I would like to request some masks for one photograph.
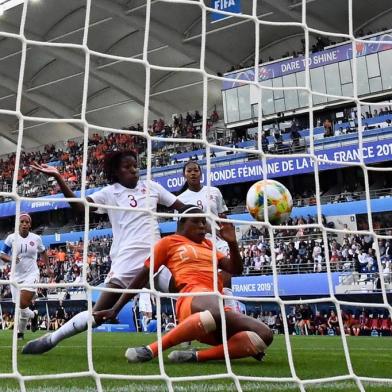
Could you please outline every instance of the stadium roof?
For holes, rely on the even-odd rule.
[[[118,128],[143,121],[145,90],[146,63],[135,63],[104,58],[96,52],[142,60],[147,7],[145,0],[92,0],[87,46],[94,52],[90,58],[90,67],[86,119],[93,125]],[[86,10],[86,0],[35,0],[28,3],[24,33],[27,40],[26,63],[23,81],[22,114],[34,117],[80,119],[82,105],[84,70],[86,58],[83,48],[40,46],[29,40],[82,45]],[[155,66],[178,67],[184,69],[199,68],[201,48],[202,12],[198,1],[188,4],[152,0],[148,47],[148,63]],[[226,72],[232,65],[241,64],[249,65],[254,57],[255,23],[236,16],[212,24],[208,15],[206,22],[206,38],[205,69],[213,75]],[[203,75],[197,72],[150,69],[150,123],[159,116],[167,119],[173,114],[202,108],[203,86]],[[16,97],[22,53],[22,41],[12,36],[0,36],[0,109],[15,110],[17,102]],[[285,25],[262,25],[260,29],[260,58],[266,61],[271,56],[277,59],[287,52],[300,51],[304,31],[301,26]],[[347,1],[335,0],[307,0],[307,24],[313,29],[347,34],[349,30]],[[23,147],[27,148],[83,135],[83,128],[77,124],[32,122],[27,120],[24,125]],[[373,30],[389,27],[392,10],[389,0],[354,0],[353,5],[353,32]],[[264,0],[257,2],[257,14],[260,20],[268,22],[301,22],[301,4],[294,0]],[[18,118],[10,114],[0,114],[0,155],[13,150],[18,136]],[[5,9],[0,19],[0,31],[13,34],[19,34],[23,6],[14,1],[15,6]],[[208,85],[208,112],[216,105],[221,106],[220,80],[209,80]],[[242,13],[251,14],[252,0],[242,0]],[[312,34],[312,44],[317,34]]]

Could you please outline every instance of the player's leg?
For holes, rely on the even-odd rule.
[[[88,310],[87,310],[77,314],[70,320],[52,334],[51,340],[53,344],[57,345],[61,341],[76,334],[87,330],[88,323],[89,317],[91,320],[92,326],[96,328],[97,324],[92,315],[89,314]],[[115,304],[119,297],[120,297],[121,293],[106,292],[102,292],[93,308],[93,312],[94,311],[109,309]],[[118,284],[108,283],[105,287],[112,288],[121,288]]]
[[[35,295],[35,290],[31,291],[22,289],[20,291],[20,307],[18,329],[18,339],[23,339],[25,331],[26,331],[28,322],[32,320],[32,331],[35,332],[37,328],[38,312],[34,311],[29,308]]]
[[[184,342],[201,339],[207,336],[216,329],[216,324],[210,312],[203,310],[192,315],[192,305],[193,297],[181,297],[177,303],[177,313],[180,323],[163,336],[161,342],[163,350]],[[150,360],[158,355],[158,341],[157,341],[146,347],[132,348],[128,348],[125,355],[129,362],[142,362]]]
[[[147,313],[144,311],[140,311],[141,319],[142,332],[147,332],[148,322],[149,324],[150,319],[148,317]]]
[[[225,312],[227,332],[227,336],[230,337],[239,332],[246,330],[245,328],[249,328],[255,332],[266,336],[263,336],[267,341],[272,342],[273,336],[272,332],[268,326],[259,320],[254,318],[237,312],[228,311]],[[192,303],[192,313],[196,313],[206,309],[210,311],[217,325],[218,335],[219,336],[221,325],[221,316],[218,297],[213,295],[211,296],[204,296],[194,297]]]
[[[86,330],[88,326],[89,317],[93,327],[97,326],[92,315],[87,310],[77,314],[70,320],[58,329],[52,333],[47,334],[40,338],[30,342],[23,348],[22,353],[25,354],[40,354],[50,350],[63,340]],[[122,293],[105,292],[103,291],[93,309],[98,310],[110,309],[116,302],[121,294]],[[119,284],[111,283],[107,283],[105,287],[112,288],[122,288]]]
[[[33,311],[29,308],[36,293],[36,289],[31,287],[23,287],[20,289],[11,284],[11,290],[12,300],[16,306],[18,298],[18,291],[19,293],[19,306],[18,333],[18,339],[23,339],[25,330],[30,319],[34,321],[32,324],[32,329],[34,333],[36,330],[36,326],[38,318],[38,311]],[[39,274],[31,274],[23,277],[17,282],[20,284],[25,284],[26,286],[37,283],[39,280]]]
[[[227,341],[228,351],[231,359],[253,356],[263,352],[272,342],[273,338],[273,334],[269,327],[260,321],[251,317],[230,310],[225,312],[227,331]],[[214,347],[196,352],[196,360],[201,362],[203,361],[224,359],[224,348],[222,343]],[[210,310],[217,323],[218,328],[215,334],[216,339],[221,339],[221,318],[217,298],[215,297],[209,300],[210,306]],[[196,311],[201,307],[209,305],[206,302],[207,297],[199,297],[192,303],[192,309]],[[177,362],[181,361],[173,352],[170,359]]]
[[[61,341],[76,334],[87,330],[88,322],[91,318],[92,327],[96,327],[97,325],[92,315],[89,314],[88,310],[76,314],[71,320],[70,320],[53,333],[51,337],[51,341],[55,346]],[[122,293],[102,292],[93,308],[93,312],[94,311],[109,309],[113,306],[118,299]],[[118,284],[108,283],[105,287],[112,288],[121,288]]]
[[[180,323],[163,336],[161,342],[163,350],[184,342],[195,340],[205,336],[212,332],[216,329],[216,324],[210,312],[206,311],[197,312],[196,314],[192,314],[192,303],[193,297],[183,297],[178,300],[177,309],[177,313]],[[128,348],[125,355],[129,362],[137,362],[152,359],[158,355],[158,340],[147,347],[148,348]]]
[[[180,324],[162,337],[162,351],[185,341],[194,340],[198,340],[202,342],[211,343],[211,341],[219,342],[221,320],[218,300],[216,296],[205,296],[201,297],[186,297],[182,299],[179,313]],[[255,355],[264,351],[267,346],[271,343],[273,338],[272,333],[269,328],[258,320],[229,310],[226,314],[227,331],[229,352],[232,358],[240,358],[246,356]],[[147,347],[139,348],[131,348],[126,351],[126,358],[131,362],[138,362],[150,360],[158,355],[158,342],[154,342]],[[203,355],[201,360],[218,359],[224,359],[223,344],[219,345]],[[173,356],[168,358],[173,360]],[[185,314],[189,316],[184,318]]]

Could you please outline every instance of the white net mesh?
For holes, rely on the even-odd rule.
[[[90,70],[90,57],[94,56],[112,61],[139,64],[145,68],[144,126],[142,135],[147,141],[147,179],[152,179],[152,142],[157,141],[180,144],[194,142],[192,138],[163,138],[150,135],[148,131],[150,100],[150,79],[152,71],[196,73],[203,79],[202,137],[196,142],[204,146],[206,153],[207,188],[211,186],[211,148],[215,146],[207,138],[207,113],[208,83],[212,80],[232,80],[206,72],[207,13],[214,11],[202,1],[180,0],[164,0],[163,3],[174,3],[200,7],[201,13],[201,48],[199,66],[192,68],[180,68],[152,65],[148,59],[151,6],[156,1],[147,0],[145,7],[145,24],[142,59],[110,55],[89,49],[88,38],[91,23],[90,14],[93,1],[87,0],[82,45],[37,41],[27,38],[24,31],[29,2],[24,2],[19,34],[0,32],[1,37],[15,39],[21,43],[21,58],[15,110],[0,110],[0,114],[17,116],[19,123],[15,168],[20,166],[25,123],[66,123],[82,127],[84,136],[83,165],[80,198],[72,199],[58,198],[56,202],[67,201],[83,202],[85,206],[85,219],[83,265],[83,283],[76,283],[86,289],[88,301],[88,311],[92,313],[91,286],[86,279],[89,232],[89,207],[101,207],[85,200],[89,129],[140,136],[140,132],[114,129],[89,124],[86,118],[88,91]],[[335,305],[338,315],[340,330],[344,332],[341,305],[387,309],[391,313],[392,308],[388,301],[383,274],[380,274],[382,303],[366,304],[337,300],[331,276],[331,268],[328,247],[325,246],[329,291],[329,297],[309,300],[283,300],[279,294],[279,284],[275,256],[272,251],[272,260],[274,295],[270,298],[252,298],[253,302],[264,303],[269,302],[278,304],[283,318],[285,342],[291,377],[264,377],[261,367],[260,376],[245,376],[236,374],[228,356],[223,303],[224,297],[218,292],[217,277],[217,261],[214,259],[215,293],[220,299],[220,309],[222,317],[222,330],[226,359],[226,373],[198,376],[168,377],[160,345],[159,354],[159,375],[136,375],[130,367],[130,374],[106,374],[97,372],[93,358],[93,345],[91,321],[88,328],[87,341],[88,370],[83,372],[48,374],[27,376],[19,372],[19,354],[17,346],[17,328],[19,307],[16,307],[15,322],[12,345],[12,373],[0,373],[0,380],[16,379],[21,391],[27,391],[26,382],[44,380],[92,377],[97,391],[103,391],[102,380],[164,381],[169,391],[175,390],[178,383],[224,379],[232,380],[237,390],[241,391],[245,382],[255,382],[292,384],[302,391],[311,385],[349,380],[354,381],[360,391],[365,391],[365,382],[390,384],[391,379],[359,376],[354,371],[345,334],[341,335],[347,369],[347,374],[330,377],[302,379],[297,375],[287,321],[286,306],[301,303],[317,304],[331,302]],[[83,95],[80,119],[69,118],[53,119],[23,115],[21,107],[27,47],[71,48],[83,51],[85,57]],[[294,26],[303,29],[305,40],[305,57],[309,58],[310,34],[326,35],[344,38],[351,41],[353,46],[353,96],[337,96],[324,94],[331,98],[353,102],[357,105],[359,157],[359,162],[338,162],[345,166],[355,165],[363,169],[369,230],[354,233],[372,236],[375,244],[379,271],[382,270],[378,240],[390,237],[378,235],[373,230],[369,185],[369,171],[374,170],[380,171],[389,169],[369,167],[365,164],[363,153],[363,126],[361,117],[362,105],[368,104],[358,97],[357,59],[355,45],[361,42],[369,44],[369,40],[365,41],[355,38],[353,30],[353,0],[348,0],[349,20],[348,34],[333,33],[312,28],[307,24],[307,1],[302,1],[302,22],[271,22],[260,19],[257,14],[257,0],[252,0],[252,14],[235,14],[219,11],[223,15],[234,16],[240,21],[248,21],[254,24],[255,34],[255,80],[242,83],[257,86],[259,92],[258,111],[258,130],[257,149],[248,149],[220,147],[224,150],[258,155],[266,174],[268,161],[273,155],[264,153],[262,147],[262,95],[264,90],[277,90],[273,87],[262,87],[258,79],[258,72],[260,41],[260,29],[262,25],[277,26]],[[327,228],[323,225],[320,195],[319,164],[337,162],[318,157],[315,151],[313,127],[314,121],[313,93],[310,81],[309,63],[305,62],[305,87],[285,87],[280,90],[302,90],[308,94],[310,134],[309,153],[287,155],[288,158],[309,157],[313,163],[317,206],[317,223],[306,226],[320,230],[324,244],[328,243],[327,233],[344,233],[340,230]],[[36,198],[22,197],[18,192],[18,170],[14,170],[12,192],[1,192],[0,196],[13,198],[16,203],[15,232],[23,200],[36,202]],[[151,271],[151,292],[157,299],[157,311],[158,325],[161,326],[161,298],[168,295],[155,290]],[[271,243],[275,242],[275,229],[267,222],[254,224],[267,227]],[[146,209],[152,218],[161,217],[173,217],[173,214],[153,213]],[[9,284],[20,287],[11,277],[11,282],[0,280],[0,285]],[[72,287],[76,284],[56,284],[63,288]],[[54,287],[48,284],[38,284],[31,287]],[[100,291],[116,291],[108,288],[94,288]],[[40,197],[38,201],[53,202],[48,198]],[[214,219],[208,206],[207,217]],[[12,270],[15,269],[16,255],[12,261]],[[239,225],[249,223],[246,221],[234,221]],[[158,339],[161,340],[161,333],[158,327]],[[289,225],[288,229],[301,228]],[[191,295],[208,295],[208,293],[193,294]],[[112,11],[116,15],[116,5]],[[170,294],[176,298],[180,294]],[[281,230],[287,227],[279,226]]]

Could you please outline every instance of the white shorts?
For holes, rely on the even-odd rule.
[[[148,313],[152,313],[152,309],[150,296],[149,295],[144,298],[140,293],[139,306],[139,311],[141,312]]]
[[[130,284],[139,272],[141,270],[133,270],[126,274],[122,274],[111,269],[105,279],[104,283],[107,284],[109,283],[125,289],[129,287]]]
[[[229,298],[225,298],[227,299],[224,299],[224,306],[231,309],[233,311],[235,311],[241,313],[241,308],[238,301],[234,299]],[[233,296],[233,292],[232,289],[228,288],[224,287],[226,288],[223,288],[223,294],[227,296]]]
[[[27,276],[16,279],[17,284],[26,284],[26,285],[39,283],[39,272],[31,274]],[[18,290],[14,285],[10,284],[12,299],[13,302],[16,303]],[[37,292],[37,288],[33,287],[24,287],[22,286],[20,290],[23,290],[35,293]]]
[[[117,272],[111,269],[106,278],[104,282],[106,284],[110,283],[115,285],[121,288],[128,288],[131,283],[140,270],[134,270],[126,274],[117,273]],[[169,292],[170,282],[172,275],[170,271],[166,267],[162,266],[154,275],[154,285],[156,290],[163,292]]]
[[[167,293],[170,292],[170,282],[172,278],[172,274],[169,269],[164,266],[161,266],[158,271],[154,274],[154,285],[156,290]]]

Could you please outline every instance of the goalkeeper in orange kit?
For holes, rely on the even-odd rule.
[[[213,347],[197,351],[173,351],[168,358],[173,362],[199,362],[224,359],[224,351],[222,342],[221,319],[218,296],[213,294],[213,247],[211,242],[205,238],[207,223],[205,217],[187,217],[187,214],[193,214],[204,213],[198,207],[188,205],[183,208],[177,226],[177,232],[158,241],[154,248],[154,272],[164,265],[171,271],[177,291],[181,293],[204,292],[211,292],[211,295],[199,296],[183,296],[178,299],[176,307],[179,324],[162,338],[162,349],[164,350],[183,342],[195,340],[212,345]],[[228,351],[231,359],[253,356],[258,358],[271,343],[274,336],[268,326],[258,320],[227,308],[225,312]],[[231,274],[240,274],[243,268],[233,224],[222,223],[219,235],[229,244],[230,254],[229,258],[219,252],[216,253],[219,268]],[[142,362],[150,360],[158,355],[158,341],[145,347],[127,348],[126,355],[129,362]],[[97,323],[101,323],[116,316],[120,310],[135,294],[124,293],[119,299],[112,309],[95,312],[94,317]],[[148,259],[140,273],[136,276],[128,288],[133,289],[142,289],[149,281],[150,259]],[[218,273],[218,290],[222,292],[222,280]]]

